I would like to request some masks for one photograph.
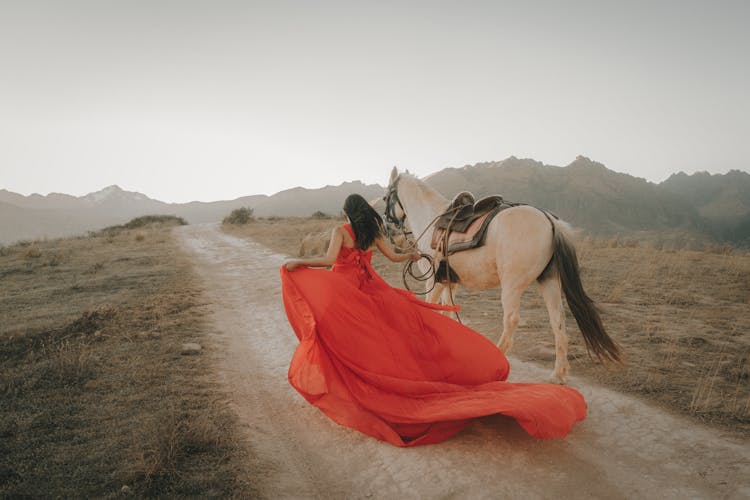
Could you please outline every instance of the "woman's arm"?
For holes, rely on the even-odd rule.
[[[389,242],[381,236],[376,239],[376,246],[388,259],[394,262],[403,262],[407,260],[417,261],[421,258],[419,252],[413,248],[409,253],[396,253],[393,249]]]
[[[313,267],[331,267],[335,262],[343,242],[342,227],[337,227],[332,230],[331,239],[326,255],[322,258],[296,259],[289,260],[284,263],[285,266],[288,271],[292,271],[298,267],[302,266]]]

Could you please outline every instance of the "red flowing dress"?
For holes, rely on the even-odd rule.
[[[397,446],[412,446],[440,442],[457,433],[473,418],[494,414],[503,414],[514,418],[531,435],[542,438],[564,437],[575,422],[585,418],[586,404],[581,394],[572,388],[550,384],[508,383],[509,364],[502,352],[481,334],[435,311],[441,307],[418,300],[411,292],[391,287],[371,267],[372,252],[343,246],[331,271],[302,267],[292,272],[281,267],[282,296],[288,319],[300,342],[292,358],[288,373],[289,382],[307,400],[336,422]],[[356,241],[351,226],[344,226]]]

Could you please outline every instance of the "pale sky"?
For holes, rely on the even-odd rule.
[[[441,169],[516,156],[563,167],[582,154],[617,171],[659,182],[675,172],[750,170],[750,1],[518,1],[329,1],[49,0],[0,1],[0,187],[24,194],[58,192],[80,195],[114,184],[167,202],[208,201],[358,180],[385,185],[393,164],[423,176]]]

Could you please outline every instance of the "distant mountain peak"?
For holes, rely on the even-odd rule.
[[[83,198],[91,202],[96,203],[100,203],[108,199],[117,194],[123,193],[123,190],[119,186],[115,185],[110,185],[98,191],[87,194]]]
[[[575,160],[566,167],[576,172],[584,172],[595,175],[618,175],[618,173],[610,170],[603,164],[582,155],[578,155]]]
[[[668,179],[683,179],[688,177],[688,175],[687,173],[683,171],[680,171],[676,173],[672,173]]]
[[[105,187],[96,193],[111,194],[118,192],[122,192],[124,190],[115,184]]]
[[[569,165],[591,165],[605,167],[602,163],[592,160],[588,157],[583,155],[577,155],[574,161]]]
[[[111,185],[104,188],[99,191],[92,192],[80,198],[89,205],[95,205],[112,202],[121,203],[125,202],[125,203],[145,201],[156,203],[163,203],[156,200],[153,200],[146,196],[138,192],[124,190],[117,185]]]
[[[750,177],[750,173],[737,169],[730,169],[726,174],[718,173],[711,173],[707,171],[697,171],[691,174],[688,174],[683,171],[678,172],[671,175],[670,178],[687,178],[700,179],[700,178],[707,179],[720,179],[732,177]]]
[[[522,167],[541,166],[542,163],[530,158],[519,158],[513,155],[512,155],[498,162],[491,162],[486,164],[488,166],[516,167]]]

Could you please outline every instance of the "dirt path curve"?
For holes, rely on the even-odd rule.
[[[264,462],[248,469],[250,478],[267,498],[648,498],[668,499],[705,498],[750,498],[750,450],[747,443],[676,417],[627,396],[574,379],[569,383],[582,391],[589,405],[589,416],[563,440],[537,440],[526,435],[512,419],[496,416],[478,419],[457,436],[442,444],[402,450],[335,424],[303,400],[286,381],[287,368],[297,341],[287,322],[281,302],[278,269],[284,258],[259,244],[222,233],[217,225],[191,225],[179,229],[177,234],[203,280],[211,306],[212,328],[224,351],[221,378],[228,391],[255,453]],[[543,381],[549,371],[511,358],[511,380]]]

